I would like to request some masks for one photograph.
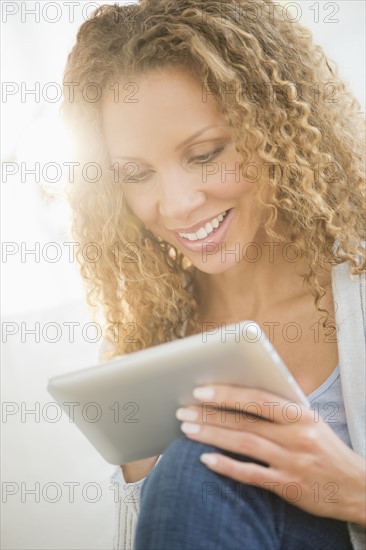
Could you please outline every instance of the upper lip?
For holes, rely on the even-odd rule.
[[[195,232],[202,227],[203,227],[209,222],[220,215],[221,214],[228,211],[229,210],[223,210],[221,211],[215,215],[209,217],[189,227],[185,228],[177,228],[171,229],[172,231],[184,233]]]

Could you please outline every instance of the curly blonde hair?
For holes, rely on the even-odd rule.
[[[81,26],[65,67],[62,113],[73,130],[79,159],[91,159],[101,167],[101,178],[86,178],[81,167],[68,189],[67,196],[73,212],[73,237],[78,243],[78,259],[87,291],[87,304],[103,312],[107,339],[111,345],[105,359],[182,337],[182,327],[187,319],[187,333],[199,333],[199,297],[194,282],[195,268],[185,256],[173,246],[149,232],[129,209],[121,190],[115,183],[101,134],[100,92],[126,76],[132,77],[160,68],[185,68],[209,86],[227,121],[234,131],[236,147],[244,165],[254,152],[271,169],[269,202],[265,204],[259,199],[260,185],[255,196],[268,214],[264,228],[269,239],[280,241],[285,239],[273,230],[278,217],[287,222],[291,234],[285,236],[301,251],[310,269],[302,276],[318,310],[320,300],[325,293],[318,280],[320,267],[326,262],[333,264],[349,261],[353,275],[365,272],[365,251],[359,242],[365,238],[365,197],[363,155],[364,120],[360,112],[360,105],[338,76],[335,64],[327,59],[322,49],[313,43],[310,31],[284,17],[281,8],[268,0],[142,0],[138,3],[126,5],[101,5]],[[99,257],[91,258],[85,255],[93,242]],[[240,96],[226,93],[236,87],[241,90]],[[90,99],[90,90],[96,90],[96,99]]]

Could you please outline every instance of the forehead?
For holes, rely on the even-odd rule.
[[[157,135],[189,132],[201,126],[221,124],[225,121],[218,103],[214,96],[208,92],[207,86],[187,71],[160,69],[151,72],[143,76],[124,78],[105,90],[102,99],[102,119],[103,131],[109,143],[119,141],[122,147],[127,140],[130,144],[135,140],[142,145],[145,136]]]

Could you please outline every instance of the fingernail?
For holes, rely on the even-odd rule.
[[[184,408],[178,408],[175,413],[176,417],[180,420],[185,420],[189,421],[192,420],[196,420],[198,416],[196,411],[190,409]]]
[[[202,387],[200,387],[194,388],[193,392],[193,396],[200,400],[207,399],[212,399],[214,396],[214,392],[213,388],[206,386]]]
[[[181,428],[183,432],[188,433],[198,433],[200,430],[200,425],[198,424],[193,424],[185,422],[184,421],[181,425]]]
[[[211,454],[205,453],[204,453],[200,455],[200,458],[201,462],[206,463],[204,464],[214,465],[218,462],[216,457]]]

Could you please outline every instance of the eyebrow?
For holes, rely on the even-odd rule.
[[[205,132],[209,129],[223,126],[221,125],[209,125],[198,131],[193,134],[193,135],[186,139],[178,145],[176,147],[174,150],[176,152],[183,148],[186,145]],[[144,160],[139,157],[127,157],[129,156],[115,155],[117,156],[113,156],[113,158],[122,158],[132,160]]]

